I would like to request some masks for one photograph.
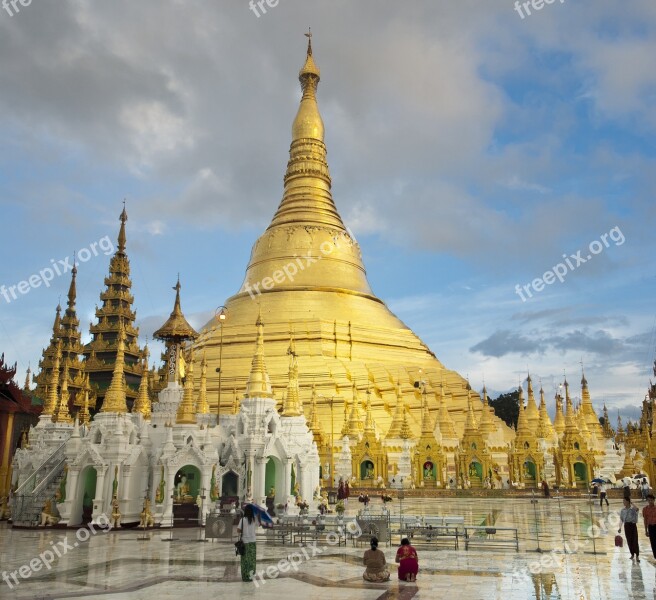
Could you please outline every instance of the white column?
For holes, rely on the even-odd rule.
[[[95,496],[93,502],[93,506],[92,523],[98,524],[98,518],[103,515],[104,515],[103,521],[108,522],[111,515],[106,513],[105,506],[104,490],[105,484],[105,478],[108,467],[96,467],[97,473]]]

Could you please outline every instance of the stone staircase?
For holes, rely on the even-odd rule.
[[[52,512],[56,516],[55,494],[63,476],[65,463],[65,448],[66,442],[64,442],[19,486],[14,494],[12,510],[12,523],[14,527],[37,527],[40,523],[42,510],[47,500],[51,499]]]

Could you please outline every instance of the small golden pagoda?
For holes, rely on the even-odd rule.
[[[445,459],[440,443],[435,435],[435,423],[431,416],[428,406],[428,400],[425,385],[422,388],[422,417],[421,436],[417,443],[415,457],[415,466],[414,468],[418,485],[425,488],[444,487],[444,482]]]
[[[159,329],[154,332],[153,336],[165,342],[165,352],[162,356],[166,370],[164,376],[165,382],[180,382],[185,376],[185,362],[183,353],[185,341],[197,339],[198,334],[187,321],[181,310],[180,293],[181,286],[179,276],[177,282],[173,288],[176,292],[174,307],[168,319]],[[203,352],[203,360],[205,360],[205,353]]]
[[[478,488],[482,487],[484,479],[490,476],[492,464],[490,454],[482,434],[478,427],[474,413],[473,402],[473,393],[468,383],[468,408],[466,421],[458,455],[458,471],[462,479],[469,482],[469,487]]]
[[[586,487],[594,476],[594,469],[596,465],[594,450],[589,445],[577,424],[575,412],[569,391],[569,385],[566,378],[564,382],[566,401],[565,430],[560,442],[558,450],[555,455],[556,461],[556,478],[558,485],[562,485]]]
[[[538,417],[538,421],[534,431],[529,420],[528,407],[524,407],[523,387],[519,386],[519,412],[516,435],[511,454],[512,476],[513,480],[526,486],[533,487],[539,484],[543,476],[545,467],[544,460],[544,453],[540,451],[537,433],[539,426],[539,412],[533,399],[533,404]],[[531,396],[533,392],[530,376],[528,380],[528,389]]]
[[[102,402],[112,380],[118,353],[118,333],[120,328],[124,330],[123,350],[124,362],[122,366],[126,384],[125,393],[129,407],[136,398],[142,374],[141,356],[142,352],[138,344],[139,329],[134,326],[137,312],[131,309],[135,299],[131,294],[130,264],[126,251],[126,230],[127,214],[125,206],[119,218],[121,223],[117,241],[117,250],[110,260],[109,274],[104,281],[106,288],[100,295],[102,307],[96,308],[95,315],[98,320],[96,325],[90,325],[92,341],[83,348],[86,359],[86,371],[89,375],[91,384],[96,391],[98,403]]]

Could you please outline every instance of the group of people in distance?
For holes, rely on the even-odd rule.
[[[384,553],[378,549],[378,538],[372,537],[370,541],[370,549],[365,551],[363,561],[366,569],[363,575],[363,579],[370,582],[384,582],[390,580],[390,573],[387,567]],[[398,571],[398,577],[400,581],[415,582],[419,569],[418,556],[415,548],[411,545],[408,538],[402,538],[401,545],[396,552],[395,562],[399,564]]]

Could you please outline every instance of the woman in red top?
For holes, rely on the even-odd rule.
[[[398,572],[399,580],[412,582],[416,581],[416,577],[419,568],[418,563],[418,558],[416,550],[411,546],[409,540],[406,538],[402,538],[401,545],[397,551],[395,562],[399,563]]]

